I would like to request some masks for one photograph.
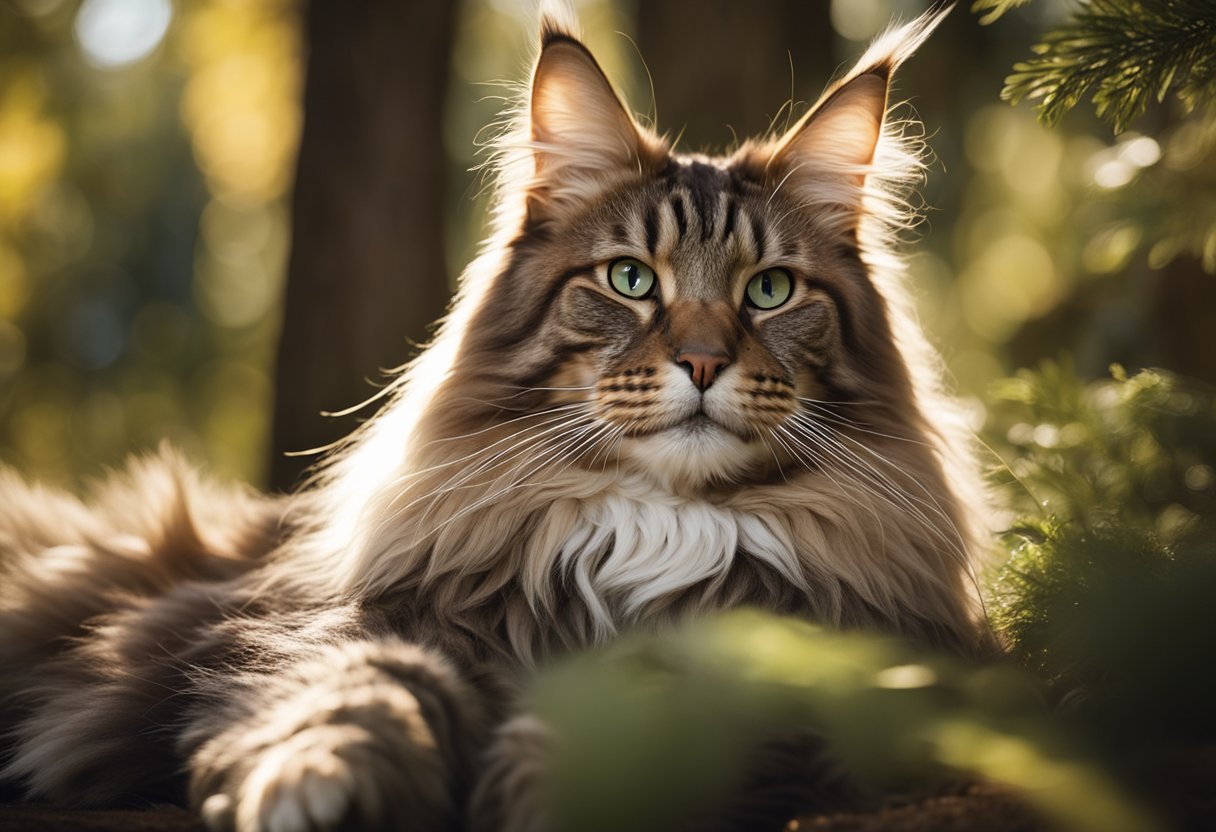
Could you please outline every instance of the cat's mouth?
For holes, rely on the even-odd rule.
[[[702,438],[707,441],[720,440],[729,437],[748,444],[756,439],[757,432],[745,423],[741,424],[730,418],[718,418],[729,414],[710,414],[714,407],[707,408],[703,401],[686,401],[678,411],[664,414],[666,418],[638,420],[626,428],[625,435],[631,439],[640,440],[652,437],[665,436],[669,438],[695,441]]]
[[[671,433],[677,433],[687,435],[693,435],[712,432],[716,430],[728,430],[723,426],[701,410],[690,415],[661,424],[653,424],[635,427],[627,431],[626,435],[633,439],[641,439]]]
[[[713,432],[720,432],[728,434],[747,442],[751,437],[719,421],[706,412],[702,405],[695,412],[683,419],[669,426],[664,430],[677,430],[689,435],[707,434]]]

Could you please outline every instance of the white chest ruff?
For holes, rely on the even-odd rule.
[[[598,628],[613,631],[616,617],[636,618],[650,602],[726,576],[738,557],[757,558],[795,585],[805,589],[804,574],[789,530],[771,519],[762,519],[738,509],[701,500],[676,498],[629,483],[580,504],[578,524],[559,546],[556,561],[594,617]]]

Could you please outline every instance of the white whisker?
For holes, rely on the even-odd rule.
[[[893,505],[901,506],[931,534],[942,543],[947,554],[963,566],[968,578],[978,594],[980,589],[978,576],[968,555],[966,543],[953,518],[947,515],[933,494],[920,481],[910,480],[929,500],[923,500],[898,485],[886,474],[880,471],[842,443],[840,439],[847,441],[876,459],[885,466],[895,470],[895,466],[876,450],[826,425],[815,423],[808,415],[795,413],[794,421],[823,441],[827,442],[847,457],[851,465],[859,465],[878,481],[874,483]],[[916,504],[923,506],[943,521],[949,535]]]

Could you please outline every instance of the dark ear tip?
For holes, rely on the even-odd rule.
[[[862,74],[873,75],[880,78],[885,81],[890,81],[895,69],[895,64],[893,60],[887,59],[871,67]]]
[[[578,39],[564,30],[558,29],[551,29],[546,27],[541,30],[541,54],[553,47],[567,46],[575,49],[588,57],[594,59],[589,49]]]
[[[542,18],[540,36],[542,49],[546,48],[552,44],[559,41],[565,41],[573,43],[579,42],[563,27],[556,21],[551,18]]]
[[[564,2],[548,2],[541,0],[539,20],[540,26],[540,43],[542,50],[556,43],[563,42],[571,43],[581,47],[577,22],[570,7]]]
[[[535,70],[534,80],[546,71],[559,67],[575,68],[580,67],[599,76],[605,85],[610,86],[606,76],[588,47],[576,37],[564,30],[552,31],[542,30],[542,43]]]

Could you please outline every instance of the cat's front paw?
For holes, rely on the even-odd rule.
[[[241,776],[231,779],[225,789],[206,798],[199,809],[209,828],[218,832],[320,832],[390,828],[445,829],[447,820],[435,813],[433,803],[411,799],[428,776],[424,768],[414,765],[409,783],[381,739],[356,724],[315,725],[263,750]]]
[[[201,808],[204,819],[212,829],[242,832],[302,832],[338,829],[348,826],[374,825],[381,819],[383,804],[370,777],[360,777],[360,770],[368,767],[367,755],[374,742],[362,728],[350,725],[322,725],[309,728],[267,749],[230,792],[217,793],[205,800]]]
[[[187,738],[207,738],[191,755],[191,799],[211,829],[220,832],[276,832],[391,829],[395,832],[449,832],[459,823],[458,797],[474,748],[468,713],[475,710],[460,682],[448,668],[419,649],[397,643],[349,643],[270,681],[262,701],[244,705],[241,719],[206,714]]]

